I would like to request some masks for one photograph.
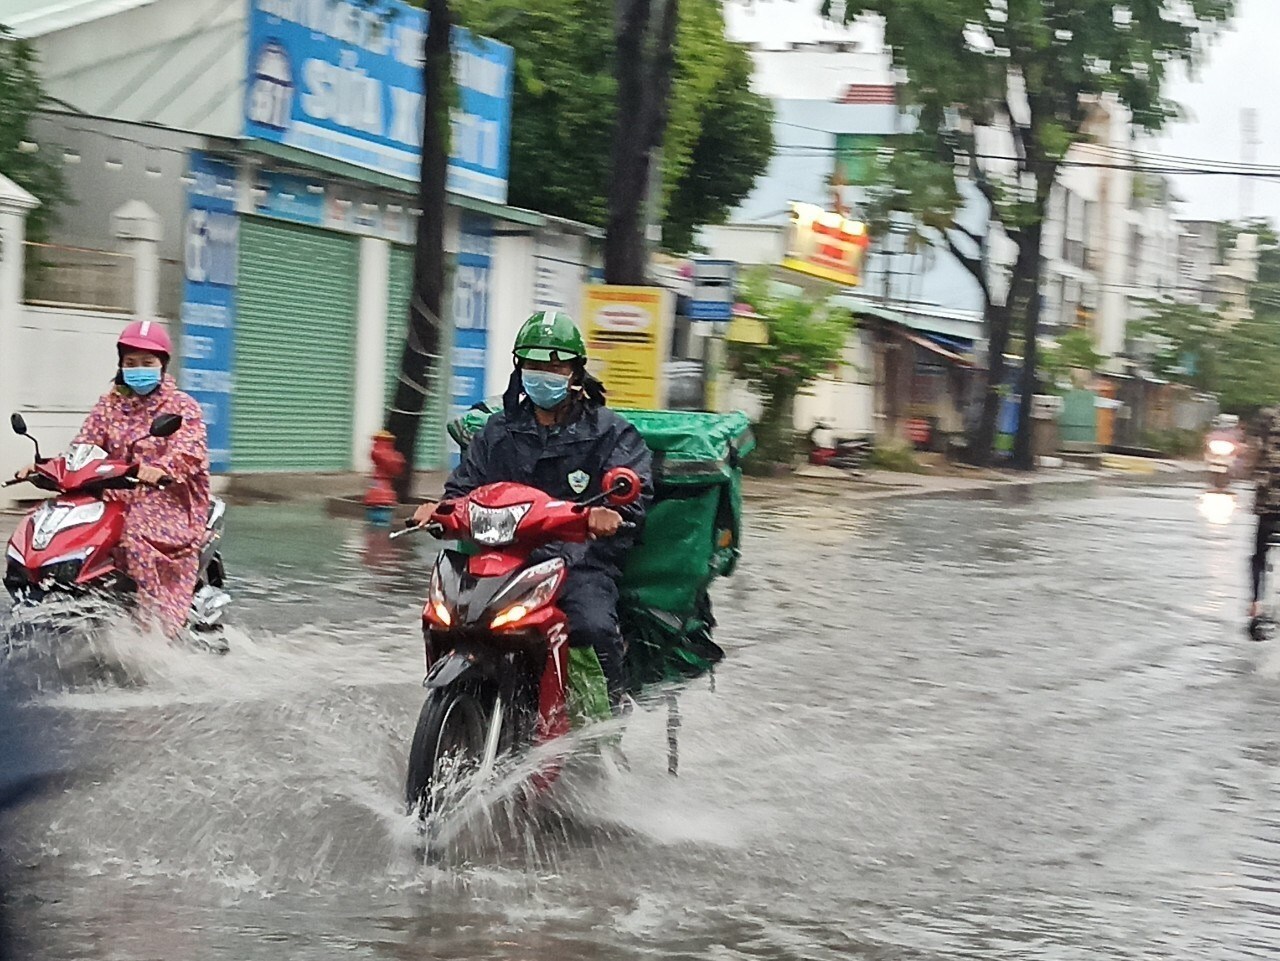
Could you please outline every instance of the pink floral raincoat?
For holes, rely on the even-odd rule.
[[[210,496],[209,465],[206,430],[198,403],[178,388],[172,377],[165,376],[160,386],[147,397],[118,387],[100,398],[75,439],[75,443],[98,445],[113,458],[156,467],[176,480],[164,490],[148,487],[106,493],[108,498],[126,502],[127,510],[123,543],[125,570],[137,582],[140,607],[144,620],[155,617],[169,637],[178,635],[186,623],[198,573],[199,549],[207,521]],[[179,414],[183,419],[182,427],[167,439],[149,436],[150,424],[161,413]]]

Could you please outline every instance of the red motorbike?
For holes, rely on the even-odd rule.
[[[137,587],[123,568],[119,547],[124,527],[125,505],[102,497],[106,491],[138,487],[137,465],[111,459],[107,453],[94,445],[76,445],[63,454],[49,459],[41,456],[38,442],[31,438],[36,447],[35,471],[27,477],[6,482],[5,487],[24,482],[57,495],[42,502],[24,518],[8,543],[4,585],[13,598],[15,612],[37,609],[56,599],[105,598],[111,605],[127,607]],[[216,498],[211,504],[189,624],[202,634],[206,647],[225,652],[225,644],[216,634],[230,597],[223,592],[224,572],[217,546],[223,533],[225,505]],[[163,413],[150,425],[152,437],[169,437],[183,425],[180,415]],[[23,417],[14,413],[10,422],[16,434],[30,437]],[[171,481],[165,477],[157,486],[164,487]]]
[[[533,560],[537,549],[556,542],[586,542],[589,508],[605,502],[618,508],[633,503],[641,494],[641,481],[634,471],[617,467],[603,477],[603,493],[584,502],[566,502],[524,485],[503,482],[482,487],[461,499],[439,503],[429,523],[391,536],[422,530],[438,538],[471,544],[475,551],[443,551],[434,568],[423,616],[427,694],[411,744],[405,794],[410,810],[424,820],[441,812],[463,784],[492,771],[499,755],[518,753],[567,734],[570,727],[567,700],[569,661],[567,619],[556,603],[567,573],[564,559]],[[553,765],[539,772],[537,786],[545,787],[558,775]]]

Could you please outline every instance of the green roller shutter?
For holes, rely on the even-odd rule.
[[[412,285],[413,250],[393,245],[391,252],[389,274],[386,357],[387,367],[387,406],[391,405],[398,382],[399,368],[404,342]],[[445,433],[448,387],[447,377],[438,382],[441,389],[428,399],[426,412],[419,433],[417,448],[417,468],[424,470],[434,470],[446,467]]]
[[[354,396],[354,358],[359,243],[355,237],[289,224],[244,217],[240,229],[240,258],[235,353],[235,390],[232,420],[232,466],[234,471],[344,471],[351,470]]]

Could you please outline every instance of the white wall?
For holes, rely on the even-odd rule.
[[[40,439],[44,452],[51,453],[63,449],[74,437],[86,416],[98,399],[111,388],[116,368],[115,342],[124,326],[132,319],[130,315],[27,306],[19,323],[16,342],[18,356],[23,359],[13,393],[33,435]]]
[[[496,398],[505,391],[512,369],[511,350],[517,331],[533,310],[533,293],[535,281],[535,240],[532,229],[517,231],[515,225],[497,222],[496,230],[509,231],[512,235],[494,237],[490,289],[488,346],[486,357],[486,398]]]
[[[352,470],[367,472],[372,466],[369,455],[373,435],[382,428],[386,393],[386,349],[390,255],[389,241],[363,236],[359,242],[357,325],[354,362],[355,374],[355,403],[353,421]]]

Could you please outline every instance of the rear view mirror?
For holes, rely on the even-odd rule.
[[[629,468],[619,467],[610,470],[604,475],[602,487],[608,503],[615,507],[624,507],[634,503],[638,500],[642,492],[642,483],[638,474]]]
[[[169,437],[178,431],[184,422],[181,415],[168,413],[159,415],[153,420],[149,430],[150,435],[158,438]]]
[[[20,436],[27,436],[28,430],[24,417],[19,413],[16,412],[11,414],[10,422],[13,432]]]

